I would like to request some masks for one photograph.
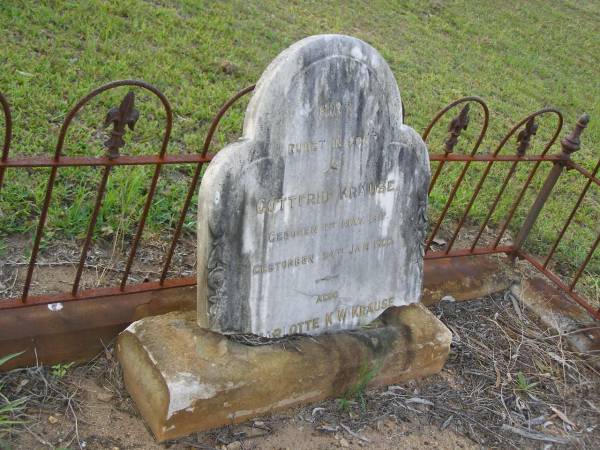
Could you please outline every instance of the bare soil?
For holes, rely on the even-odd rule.
[[[64,239],[53,238],[41,246],[37,259],[29,295],[42,295],[62,293],[71,291],[81,254],[82,240]],[[80,284],[80,289],[116,286],[121,282],[131,247],[131,242],[118,234],[110,237],[96,240],[91,246],[88,252]],[[30,258],[33,235],[12,235],[3,238],[4,249],[0,256],[0,299],[19,297],[22,293]],[[138,248],[127,282],[133,284],[159,279],[170,242],[170,236],[145,236]],[[196,237],[184,233],[178,241],[168,272],[168,278],[193,276],[196,272]],[[451,225],[440,228],[437,238],[432,242],[432,249],[440,251],[445,249],[453,231]],[[465,226],[458,237],[454,248],[461,248],[470,243],[477,234],[478,227]],[[481,236],[480,245],[487,245],[492,242],[496,232],[486,229]],[[501,245],[509,244],[511,238],[508,234],[501,240]]]
[[[61,377],[57,369],[41,367],[17,370],[0,376],[0,385],[4,384],[3,393],[10,398],[28,397],[27,405],[16,417],[28,422],[14,427],[1,438],[6,448],[169,449],[315,449],[348,448],[386,449],[405,448],[561,448],[596,448],[600,438],[600,376],[589,362],[564,347],[564,337],[542,327],[508,294],[462,303],[445,301],[431,310],[454,332],[450,358],[441,374],[405,384],[361,393],[352,398],[338,399],[291,410],[287,413],[258,418],[245,424],[226,427],[157,445],[124,389],[119,366],[110,347],[90,363],[67,370]]]
[[[57,240],[52,241],[39,251],[29,295],[42,295],[69,292],[72,287],[81,254],[81,242],[72,240]],[[115,286],[121,282],[131,246],[127,241],[115,241],[101,240],[92,245],[87,256],[80,284],[80,289]],[[6,239],[6,252],[0,259],[0,299],[17,297],[21,295],[29,263],[31,242],[31,236],[15,235]],[[128,280],[131,285],[147,281],[157,281],[161,275],[162,267],[170,242],[166,239],[145,239],[138,249]],[[176,247],[168,275],[170,277],[186,277],[195,275],[196,260],[195,253],[195,240],[188,236],[183,236]]]

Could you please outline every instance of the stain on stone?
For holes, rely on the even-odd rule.
[[[208,262],[199,257],[199,275],[207,274],[208,280],[199,279],[199,286],[209,285],[205,292],[201,287],[199,301],[209,301],[209,326],[232,333],[252,333],[265,336],[303,332],[319,334],[329,330],[325,323],[338,308],[347,308],[347,317],[332,328],[351,329],[370,322],[378,316],[380,308],[368,309],[366,305],[390,298],[390,304],[399,305],[418,301],[422,275],[422,247],[415,237],[421,237],[421,205],[426,205],[429,169],[425,146],[412,130],[402,125],[400,95],[391,71],[379,54],[365,42],[345,36],[325,35],[306,39],[294,45],[275,60],[261,78],[248,107],[243,139],[223,149],[217,156],[218,170],[208,170],[200,188],[199,203],[206,202],[208,193],[221,195],[220,206],[209,209],[209,218],[199,217],[201,230],[204,221],[216,224],[206,242],[198,241],[199,256],[209,254]],[[308,285],[339,294],[337,302],[319,302],[299,294]],[[362,308],[359,315],[352,308]]]

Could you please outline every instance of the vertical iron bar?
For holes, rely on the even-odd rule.
[[[469,103],[467,103],[460,112],[450,123],[448,127],[449,136],[445,142],[445,158],[453,151],[463,130],[467,129],[470,119],[468,115],[469,111]],[[433,241],[441,225],[470,166],[471,161],[467,161],[454,185],[441,213],[425,245],[425,249],[428,249]],[[471,152],[471,156],[475,155],[481,143],[487,129],[488,119],[488,112],[487,107],[484,103],[480,102],[484,109],[484,123],[478,139],[475,144]],[[439,174],[444,161],[441,161],[429,188],[429,194],[431,194],[432,189]]]
[[[539,125],[535,121],[535,117],[532,117],[527,121],[524,129],[517,135],[517,141],[519,144],[517,148],[517,156],[522,157],[531,146],[531,139],[537,132]],[[504,223],[492,247],[496,249],[504,234],[504,233],[513,217],[514,211],[511,211],[507,219]],[[506,186],[512,177],[517,167],[518,161],[515,161],[512,165],[510,170],[506,177],[505,184]],[[499,194],[499,198],[504,192],[504,185]],[[494,208],[495,210],[496,205],[495,203]]]
[[[428,249],[432,243],[438,231],[457,192],[470,166],[471,161],[467,161],[464,166],[459,176],[453,187],[451,192],[439,217],[425,245],[425,249]]]
[[[137,250],[143,231],[147,217],[155,192],[161,169],[161,163],[157,163],[149,190],[146,199],[140,220],[133,240],[131,249],[120,285],[121,291],[125,288]]]
[[[482,234],[489,222],[505,190],[517,167],[518,161],[513,161],[509,170],[509,171],[505,177],[503,182],[497,195],[491,205],[485,218],[471,247],[471,251],[476,246]],[[493,246],[496,247],[496,245]]]
[[[428,195],[431,195],[431,193],[442,170],[445,164],[445,160],[440,160],[442,161],[439,161],[434,174],[430,182],[428,193]],[[447,157],[449,154],[449,152],[444,152],[444,157]]]
[[[498,200],[502,196],[507,185],[509,180],[511,179],[515,172],[517,167],[518,161],[514,161],[506,177],[505,182],[502,187],[501,192],[500,190]],[[499,234],[494,242],[493,247],[496,248],[499,244],[507,227],[512,219],[512,213],[507,219],[503,225]],[[497,205],[497,201],[493,207],[495,211]]]
[[[462,103],[466,103],[459,115],[453,119],[449,125],[448,130],[451,136],[446,140],[445,145],[444,157],[446,157],[451,153],[462,130],[465,129],[469,121],[467,116],[469,109],[469,102],[476,102],[481,106],[484,112],[484,122],[473,151],[471,154],[475,154],[485,136],[489,122],[489,110],[485,102],[479,97],[472,96],[459,99],[451,103],[436,113],[434,117],[427,126],[422,134],[422,139],[426,142],[431,131],[436,123],[449,111],[456,106]],[[428,194],[430,195],[446,161],[445,159],[440,161],[432,178],[428,190]]]
[[[482,175],[479,180],[468,204],[448,244],[446,251],[446,253],[449,253],[462,228],[470,210],[476,199],[492,167],[494,161],[490,161],[486,166]],[[471,248],[471,251],[474,247],[474,244]]]
[[[542,161],[538,161],[531,170],[529,175],[520,192],[516,199],[513,203],[499,233],[495,242],[494,247],[497,247],[509,226],[531,182]],[[560,132],[562,125],[562,117],[559,113],[559,123],[556,131],[553,137],[545,147],[540,156],[544,156],[552,145]],[[531,135],[526,138],[527,142],[525,149],[529,147],[529,138],[536,133],[537,127],[536,124],[534,129],[529,129],[527,128],[520,133],[519,138],[525,133],[525,137],[529,132],[534,131]],[[521,145],[523,145],[522,141]]]
[[[72,295],[77,295],[78,290],[81,277],[93,235],[99,212],[101,208],[104,195],[111,168],[111,166],[105,166],[101,180],[98,189],[96,200],[82,249],[81,255],[72,289]]]
[[[6,162],[8,155],[12,138],[12,118],[10,108],[8,102],[2,93],[0,93],[0,103],[2,107],[4,115],[5,121],[5,127],[3,148],[1,158],[1,162]],[[4,175],[6,169],[5,165],[0,168],[0,191],[2,187]]]
[[[162,165],[162,163],[158,162],[155,169],[139,223],[133,240],[131,250],[129,254],[124,273],[120,285],[121,290],[125,289],[131,268],[142,236],[146,221],[156,189]],[[161,148],[158,157],[162,160],[166,153],[172,127],[173,117],[171,106],[165,96],[155,88],[150,88],[159,97],[165,110],[166,116],[166,125]]]
[[[160,284],[163,284],[167,276],[168,272],[176,246],[180,236],[185,219],[199,180],[202,168],[204,163],[202,162],[197,164],[192,178],[190,187],[187,193],[170,245],[169,249],[166,256],[160,278]],[[222,117],[231,106],[241,97],[254,90],[255,84],[241,90],[232,97],[224,104],[213,118],[203,145],[201,156],[205,157],[208,152],[214,133]]]
[[[545,108],[531,114],[515,125],[505,136],[498,145],[493,153],[494,157],[498,155],[506,143],[520,127],[527,123],[536,117],[548,113],[555,113],[558,117],[558,124],[555,132],[544,148],[541,154],[543,157],[554,143],[562,128],[563,122],[562,114],[558,110],[551,108]],[[453,236],[452,243],[455,240],[467,216],[479,193],[481,188],[491,169],[494,161],[490,161],[485,170],[461,219],[459,227],[457,227]],[[513,206],[515,210],[519,203],[534,175],[542,161],[538,161],[530,174],[528,179],[517,201]],[[490,212],[484,222],[480,228],[476,237],[470,248],[473,250],[476,246],[491,217]],[[512,219],[513,210],[505,224],[509,224]]]
[[[516,251],[520,249],[528,236],[540,213],[543,207],[550,195],[564,168],[564,164],[560,163],[555,163],[552,168],[532,206],[522,226],[521,227],[513,245]]]
[[[580,266],[574,278],[569,287],[570,290],[573,291],[579,279],[583,273],[587,265],[591,259],[594,253],[600,242],[600,234],[599,234],[587,255],[584,261]]]
[[[581,134],[586,127],[589,121],[589,116],[585,114],[581,116],[570,134],[561,141],[562,150],[561,155],[562,159],[554,164],[546,180],[534,202],[522,226],[521,227],[513,245],[514,249],[513,256],[517,255],[527,238],[543,207],[550,195],[554,186],[558,180],[566,164],[570,159],[570,155],[574,152],[580,149],[580,138]]]
[[[160,284],[163,284],[167,276],[168,272],[176,246],[182,230],[185,219],[199,180],[203,164],[202,162],[197,164],[191,181],[190,187],[185,198],[181,213],[178,220],[174,234],[172,238],[171,243],[164,262],[160,278]]]
[[[506,231],[508,227],[527,190],[541,163],[541,161],[537,161],[531,171],[519,194],[510,209],[506,219],[503,224],[497,238],[495,246],[497,246]]]
[[[547,267],[550,260],[554,254],[566,231],[580,206],[581,203],[590,187],[592,183],[592,178],[589,178],[586,184],[581,192],[579,197],[576,203],[564,225],[559,234],[546,258],[543,264],[544,269]],[[600,168],[600,159],[599,159],[592,173],[592,177],[595,177],[598,172]]]
[[[452,244],[453,244],[459,233],[461,228],[465,221],[468,214],[478,195],[483,184],[487,178],[490,171],[495,161],[490,161],[487,165],[485,170],[480,179],[476,189],[473,194],[471,199],[453,235],[451,240]],[[475,248],[492,214],[491,208],[490,209],[472,244],[470,248],[471,252]],[[495,151],[494,156],[498,155]]]
[[[29,292],[33,273],[38,253],[50,203],[53,189],[57,172],[57,166],[53,166],[51,169],[41,212],[36,231],[34,242],[23,289],[22,296],[22,302],[25,303]],[[59,157],[55,157],[55,161],[58,161]]]
[[[121,291],[125,288],[138,247],[140,241],[142,236],[146,221],[156,189],[162,165],[159,161],[156,166],[149,190],[146,199],[140,220],[132,243],[132,247],[128,258],[123,276],[120,285]],[[172,110],[169,103],[164,96],[160,98],[165,108],[167,119],[166,127],[161,149],[159,153],[159,158],[162,159],[166,153],[172,127]]]

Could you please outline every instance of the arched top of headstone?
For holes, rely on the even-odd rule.
[[[198,317],[200,325],[223,333],[253,333],[269,337],[300,333],[316,334],[332,330],[354,328],[374,320],[385,308],[418,301],[421,290],[429,165],[425,144],[415,131],[402,123],[402,107],[398,88],[390,68],[376,50],[358,39],[340,35],[312,36],[289,47],[271,63],[259,81],[246,112],[243,138],[218,152],[203,177],[198,199]]]
[[[244,137],[250,139],[267,140],[274,127],[280,127],[291,113],[295,120],[299,116],[311,114],[311,106],[316,104],[320,98],[331,98],[347,101],[341,103],[342,108],[354,104],[358,108],[370,99],[362,97],[364,93],[377,90],[386,101],[390,123],[401,124],[403,115],[400,93],[395,78],[388,65],[377,50],[362,40],[350,36],[333,34],[309,36],[292,45],[271,62],[258,82],[248,106],[244,122]],[[336,114],[336,105],[331,105],[330,115]],[[296,110],[290,112],[290,106]]]

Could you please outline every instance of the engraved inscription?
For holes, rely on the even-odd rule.
[[[257,85],[246,112],[243,138],[221,150],[212,161],[203,178],[198,199],[198,311],[200,325],[223,333],[252,333],[264,336],[282,336],[298,333],[316,334],[360,327],[374,320],[386,307],[417,302],[422,281],[423,238],[429,171],[426,149],[420,135],[403,123],[401,99],[393,75],[380,55],[364,42],[345,36],[330,35],[308,38],[287,50],[287,56],[277,59]]]
[[[343,219],[338,222],[330,222],[318,225],[313,225],[300,228],[274,231],[270,231],[268,235],[268,241],[270,244],[287,241],[293,239],[306,237],[310,238],[321,233],[336,229],[343,229],[362,226],[380,222],[386,219],[386,212],[384,212],[362,216],[355,216],[347,219]]]
[[[353,111],[353,106],[351,102],[329,102],[319,106],[319,118],[336,118],[341,117],[345,114],[351,114]]]
[[[253,265],[252,270],[253,275],[264,273],[269,273],[282,271],[288,269],[310,265],[321,260],[325,261],[337,257],[342,257],[347,254],[354,257],[367,252],[391,246],[395,242],[390,237],[356,243],[352,243],[348,248],[340,247],[328,250],[322,251],[320,255],[310,255],[299,257],[294,257],[272,263],[257,264]]]
[[[295,257],[291,258],[280,261],[274,263],[264,264],[258,264],[253,266],[252,271],[254,275],[265,273],[277,272],[292,268],[299,266],[314,264],[315,260],[314,255],[305,255],[307,256]]]
[[[348,137],[338,136],[328,140],[322,139],[304,142],[292,142],[287,144],[287,153],[292,156],[313,156],[318,152],[327,151],[333,153],[337,153],[347,151],[362,150],[366,150],[370,144],[374,142],[377,137],[377,133],[368,133],[364,135]]]
[[[394,304],[394,296],[390,296],[382,299],[372,300],[365,303],[339,308],[326,312],[322,318],[318,317],[292,324],[288,327],[283,326],[279,326],[266,333],[266,337],[279,337],[290,334],[301,334],[322,329],[326,330],[330,328],[334,328],[346,322],[356,318],[364,318],[378,315],[384,310]],[[334,295],[333,291],[330,295]],[[334,297],[332,300],[338,298]]]
[[[339,191],[339,195],[336,199],[333,194],[327,191],[315,193],[310,193],[296,194],[284,197],[267,199],[263,198],[259,198],[256,202],[256,214],[274,213],[287,209],[302,208],[300,207],[323,205],[331,201],[336,201],[361,197],[374,196],[396,191],[395,180],[391,179],[386,182],[379,183],[371,182],[367,182],[342,187]]]
[[[309,236],[317,234],[319,230],[319,226],[316,225],[295,230],[274,232],[269,233],[268,241],[272,243],[274,242],[285,241],[299,237]]]
[[[387,192],[391,192],[395,190],[395,180],[390,180],[385,183],[378,183],[378,184],[370,182],[366,183],[361,183],[357,185],[352,185],[344,187],[340,190],[339,199],[350,199],[362,196],[372,196],[378,194],[382,194]]]
[[[283,210],[285,208],[293,209],[311,205],[320,205],[325,204],[332,198],[329,192],[320,192],[318,193],[310,193],[287,196],[287,197],[268,199],[258,199],[256,206],[256,210],[257,214],[271,213]]]
[[[326,302],[326,301],[338,299],[339,295],[338,291],[332,291],[327,293],[321,294],[317,296],[316,303]]]

